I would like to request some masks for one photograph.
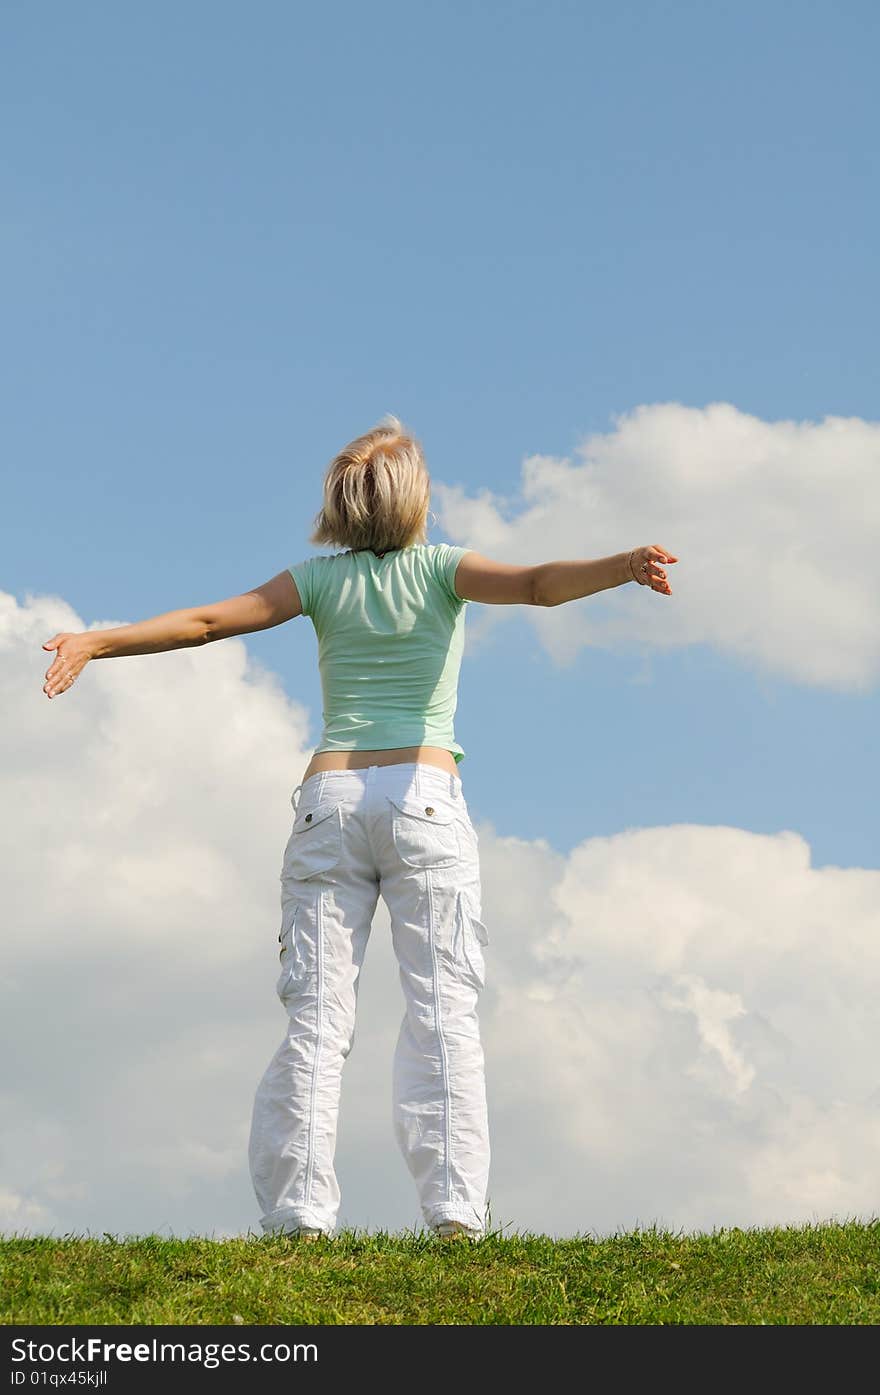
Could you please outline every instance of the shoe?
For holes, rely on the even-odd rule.
[[[324,1236],[325,1232],[319,1228],[315,1228],[302,1226],[286,1232],[289,1235],[298,1238],[302,1238],[311,1241],[316,1241]]]
[[[433,1227],[435,1234],[443,1240],[464,1239],[475,1240],[481,1238],[482,1232],[472,1228],[459,1221],[451,1220],[440,1222]]]

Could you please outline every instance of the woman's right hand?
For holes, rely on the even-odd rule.
[[[668,550],[657,545],[646,545],[632,550],[629,557],[629,563],[632,579],[643,585],[650,585],[652,589],[664,594],[671,595],[671,588],[661,564],[677,562],[678,558],[671,554]]]

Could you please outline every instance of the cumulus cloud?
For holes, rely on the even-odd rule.
[[[307,761],[308,714],[236,639],[198,650],[91,664],[75,689],[50,702],[43,696],[44,639],[58,630],[87,628],[62,600],[0,596],[4,839],[0,1230],[238,1235],[259,1226],[245,1158],[253,1092],[284,1027],[283,1010],[275,997],[280,863],[291,815],[289,797]],[[495,1224],[562,1235],[652,1223],[689,1228],[876,1214],[880,1157],[880,1024],[880,873],[862,868],[812,867],[809,847],[795,829],[762,836],[732,827],[634,826],[612,837],[585,839],[564,856],[544,841],[504,837],[472,806],[481,844],[489,978],[482,1009],[493,1141],[491,1210]],[[344,1197],[341,1224],[395,1229],[421,1224],[414,1189],[394,1143],[390,1119],[390,1061],[403,1007],[381,901],[363,974],[357,1038],[344,1083],[337,1159]]]
[[[506,1198],[515,1214],[539,1210],[528,1193],[528,1172],[538,1170],[543,1138],[554,1139],[543,1166],[544,1222],[566,1231],[573,1222],[572,1198],[604,1228],[656,1219],[689,1228],[802,1221],[821,1215],[877,1212],[875,1173],[880,1161],[880,1116],[877,1063],[880,1032],[873,1006],[880,986],[880,872],[811,866],[807,843],[794,831],[759,836],[733,827],[681,826],[630,829],[611,838],[591,838],[573,849],[564,866],[547,872],[545,915],[518,933],[529,937],[532,972],[509,972],[504,941],[494,949],[496,1000],[489,1037],[497,1106],[509,1141],[503,1153],[506,1181],[517,1117],[538,1110],[539,1128],[523,1137]],[[516,877],[517,853],[502,838],[489,843],[487,882]],[[499,936],[512,933],[505,919]]]
[[[614,418],[615,430],[588,436],[568,459],[536,454],[524,459],[519,495],[501,497],[483,489],[476,497],[437,481],[432,492],[451,538],[499,560],[524,564],[613,554],[655,542],[682,559],[669,567],[673,597],[660,597],[635,584],[561,607],[526,612],[555,662],[566,666],[586,646],[614,648],[624,644],[666,649],[697,644],[710,646],[742,663],[805,685],[848,692],[866,692],[880,673],[880,603],[874,579],[875,540],[880,532],[880,423],[827,415],[821,422],[759,419],[721,401],[696,409],[673,403],[646,405]],[[511,619],[511,609],[485,607],[476,617],[472,638],[478,644],[488,630]]]

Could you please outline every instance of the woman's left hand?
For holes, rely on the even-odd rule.
[[[47,671],[44,690],[49,698],[69,688],[93,656],[90,635],[83,633],[64,633],[57,634],[51,639],[43,644],[44,649],[56,651],[55,659]]]

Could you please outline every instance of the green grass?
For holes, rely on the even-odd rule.
[[[764,1230],[727,1229],[689,1236],[648,1229],[601,1239],[491,1234],[481,1242],[442,1243],[422,1232],[400,1235],[346,1231],[314,1243],[276,1235],[236,1239],[88,1236],[0,1238],[0,1319],[7,1324],[470,1324],[875,1324],[880,1322],[880,1220]]]

